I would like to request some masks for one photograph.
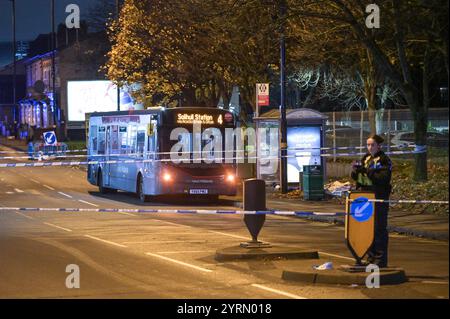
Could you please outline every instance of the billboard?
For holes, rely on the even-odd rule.
[[[287,139],[288,149],[287,153],[288,157],[287,164],[288,183],[299,183],[299,172],[303,172],[303,165],[321,165],[320,146],[321,148],[321,131],[320,126],[304,126],[300,127],[287,127]]]
[[[85,121],[85,113],[116,111],[117,109],[117,86],[110,81],[101,80],[97,81],[67,81],[67,95],[68,121]],[[139,104],[135,104],[129,93],[129,88],[120,89],[120,110],[143,109],[143,105]]]

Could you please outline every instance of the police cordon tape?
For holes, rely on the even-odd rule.
[[[320,212],[298,211],[265,210],[252,211],[236,210],[199,210],[169,209],[171,210],[163,209],[137,209],[115,208],[51,208],[29,207],[0,207],[0,211],[43,211],[66,212],[91,212],[116,213],[120,212],[133,213],[143,213],[166,214],[202,214],[235,215],[271,215],[294,216],[300,216],[304,217],[311,216],[337,217],[346,215],[346,212],[338,212],[328,213]],[[403,200],[382,200],[383,202],[398,203],[412,203],[416,204],[421,203],[423,204],[430,203],[448,204],[448,201],[425,201]],[[377,202],[381,200],[366,200],[370,202]]]
[[[87,155],[88,154],[80,155],[57,155],[55,156],[47,154],[35,154],[27,156],[12,156],[0,157],[0,160],[20,159],[24,159],[32,157],[33,159],[39,158],[50,157],[54,159],[57,158],[74,158],[97,157],[103,157],[107,156],[102,154],[101,155],[97,154]],[[148,155],[159,155],[163,154],[166,155],[175,154],[179,155],[186,154],[202,154],[207,152],[200,151],[198,152],[165,152],[143,153],[117,154],[112,154],[108,157],[116,157]],[[322,153],[315,156],[329,157],[352,156],[357,156],[364,155],[367,153],[338,153],[334,154],[326,153]],[[390,152],[384,153],[390,155],[411,154],[415,154],[422,153],[425,151],[394,151]],[[309,155],[303,154],[298,155],[291,155],[285,156],[290,158],[299,157],[309,157],[314,156],[314,154]],[[243,149],[238,151],[231,151],[229,152],[244,153]],[[226,151],[217,151],[217,153],[226,153]],[[255,157],[244,157],[247,158],[257,158]],[[235,159],[237,158],[229,158],[231,159]],[[243,159],[243,157],[238,159]]]
[[[202,160],[211,162],[222,163],[223,159],[226,163],[232,164],[234,162],[227,162],[227,160],[233,161],[236,160],[244,160],[258,159],[258,157],[229,157],[224,159],[221,157],[212,157],[208,158],[196,158],[192,159],[188,158],[170,159],[142,159],[120,160],[90,161],[92,160],[84,161],[51,162],[50,161],[33,163],[0,163],[0,168],[27,167],[37,167],[60,166],[96,165],[97,164],[123,164],[140,163],[163,162],[173,162],[173,163],[190,161],[201,163]],[[392,152],[386,152],[385,154],[391,155],[412,154],[417,154],[425,151],[394,151]],[[336,154],[337,157],[342,156],[361,156],[367,153],[342,153],[340,154]],[[313,155],[289,155],[284,157],[288,158],[309,157]],[[264,161],[280,159],[278,157],[272,156],[264,157]],[[329,157],[333,157],[333,154],[319,154],[316,156]],[[109,157],[120,157],[120,155],[109,155]]]
[[[347,201],[352,202],[368,202],[398,204],[444,204],[448,205],[450,201],[444,201],[424,200],[393,200],[373,199],[350,199]]]
[[[0,207],[0,211],[45,211],[68,212],[99,212],[112,213],[116,212],[139,213],[177,214],[221,214],[225,215],[229,214],[244,215],[259,215],[263,214],[270,215],[284,215],[307,216],[345,216],[346,213],[342,212],[334,213],[309,212],[301,211],[281,211],[271,210],[251,211],[229,210],[174,210],[138,209],[104,208],[49,208],[27,207]]]
[[[29,154],[26,156],[8,156],[0,157],[0,160],[17,159],[23,159],[33,157],[35,158],[38,157],[46,156],[54,158],[68,158],[66,157],[74,158],[91,157],[95,157],[106,156],[102,154],[87,154],[65,155],[67,154],[59,155],[51,155],[53,154],[70,153],[69,151],[65,152],[60,151],[58,152],[39,152],[16,152],[22,154]],[[192,151],[190,152],[145,152],[141,153],[119,154],[112,154],[109,156],[125,156],[142,155],[160,155],[183,154],[202,154],[207,151]],[[323,153],[319,155],[323,156],[348,156],[364,154],[366,153],[357,153],[353,152],[351,153],[336,153],[332,154],[328,153]],[[415,150],[413,151],[396,151],[386,152],[386,154],[413,154],[425,152],[425,150],[421,150],[419,151]],[[287,151],[312,150],[319,150],[334,149],[332,148],[288,148]],[[237,150],[229,151],[217,150],[212,153],[234,153],[245,152],[245,150]],[[362,149],[366,147],[343,147],[341,148],[333,148],[336,149]],[[295,155],[295,157],[308,157],[312,155]],[[82,150],[72,151],[73,152],[77,152]]]
[[[332,147],[310,148],[288,148],[288,150],[336,150],[357,149],[364,149],[367,147],[365,146],[348,146],[344,147]],[[27,154],[30,152],[26,151],[0,151],[0,154]],[[391,145],[390,148],[415,148],[415,147],[414,143],[410,145]],[[82,149],[78,150],[71,150],[63,151],[66,153],[82,152],[86,152],[89,150],[87,149]],[[62,151],[49,151],[51,152],[45,152],[48,154],[59,153]],[[172,152],[161,152],[158,154],[169,154]]]

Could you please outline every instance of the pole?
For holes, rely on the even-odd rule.
[[[388,124],[387,141],[387,151],[390,152],[390,143],[391,127],[391,111],[392,110],[388,109]]]
[[[120,111],[120,87],[118,83],[117,84],[117,111]],[[116,17],[117,23],[119,20],[119,0],[116,0]]]
[[[361,150],[363,146],[363,126],[364,114],[363,110],[361,110],[360,115],[360,146]]]
[[[56,101],[56,85],[55,76],[56,78],[55,51],[56,50],[55,43],[56,38],[55,31],[55,5],[54,0],[51,0],[51,16],[52,32],[51,37],[52,65],[52,69],[51,76],[52,84],[53,106],[53,111],[54,127],[59,128],[58,113],[58,107]]]
[[[285,101],[286,95],[286,84],[285,65],[286,61],[285,48],[284,23],[284,19],[286,15],[286,0],[280,0],[280,21],[281,19],[280,28],[280,84],[281,88],[280,105],[280,149],[281,153],[280,164],[280,176],[281,190],[282,194],[287,193],[288,189],[287,180],[287,132],[286,109]]]
[[[16,104],[17,100],[16,93],[16,84],[17,86],[16,79],[17,72],[16,65],[16,33],[16,15],[15,0],[11,0],[12,4],[12,17],[13,39],[13,128],[15,133],[16,133],[17,125],[17,109]]]
[[[333,112],[333,162],[336,162],[336,126],[335,124],[336,120],[335,116],[335,112]]]

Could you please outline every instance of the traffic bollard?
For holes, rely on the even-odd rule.
[[[265,184],[264,180],[256,179],[249,179],[244,181],[243,188],[243,209],[246,211],[259,211],[266,210],[266,201]],[[266,217],[264,213],[260,215],[244,215],[244,221],[252,237],[252,241],[244,243],[241,243],[241,247],[250,248],[255,248],[270,247],[270,244],[261,242],[257,240],[258,235],[264,224]]]

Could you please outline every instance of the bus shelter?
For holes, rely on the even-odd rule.
[[[300,173],[303,172],[303,166],[308,165],[318,165],[322,166],[324,180],[326,180],[326,170],[325,159],[321,155],[321,148],[324,147],[325,139],[325,124],[327,116],[315,110],[304,108],[297,109],[288,109],[286,114],[287,124],[287,144],[288,149],[287,153],[288,157],[287,162],[287,178],[289,187],[298,187]],[[279,133],[280,115],[279,110],[271,110],[254,119],[257,132],[257,158],[256,162],[257,174],[257,178],[265,180],[267,184],[280,183],[280,164]]]

